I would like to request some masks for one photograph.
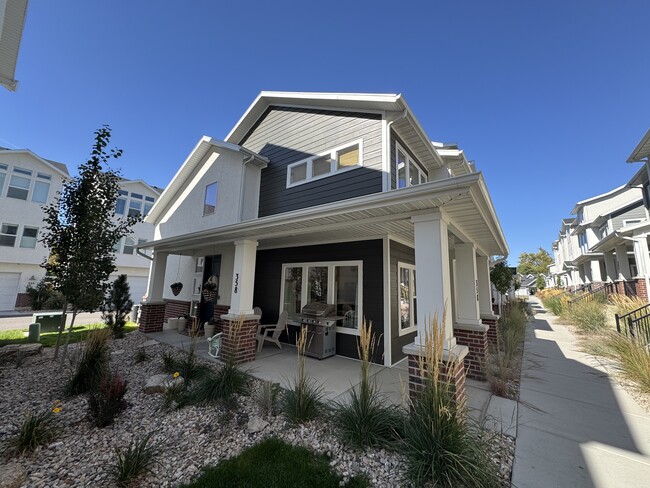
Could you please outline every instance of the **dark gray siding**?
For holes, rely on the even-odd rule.
[[[389,272],[390,280],[391,304],[391,324],[390,328],[391,334],[391,354],[392,364],[400,360],[405,357],[402,351],[403,346],[413,342],[415,338],[416,332],[399,336],[399,329],[400,324],[399,313],[399,287],[398,262],[410,264],[415,264],[415,258],[414,249],[397,242],[390,240],[390,268]]]
[[[396,145],[396,141],[406,151],[411,158],[419,164],[420,168],[424,170],[427,175],[427,179],[429,177],[428,173],[425,168],[420,162],[413,154],[403,141],[399,137],[395,132],[391,130],[390,133],[390,157],[391,179],[391,189],[397,189],[397,168]]]
[[[613,230],[615,231],[619,229],[623,226],[624,220],[639,219],[644,220],[646,217],[645,209],[642,202],[638,202],[638,203],[634,205],[621,210],[621,211],[612,214],[612,220]]]
[[[366,321],[372,321],[372,329],[376,337],[382,336],[372,361],[383,364],[383,316],[384,312],[383,289],[383,244],[381,240],[355,242],[265,250],[257,252],[254,297],[254,305],[262,308],[264,323],[274,323],[278,319],[280,302],[280,291],[282,280],[282,265],[286,263],[358,260],[363,260],[363,311]],[[337,354],[357,359],[357,335],[337,334]],[[281,338],[283,342],[295,343],[295,334],[282,334]],[[292,332],[297,332],[297,327],[289,326]]]
[[[271,107],[239,144],[271,159],[269,166],[262,171],[260,190],[259,217],[266,216],[337,201],[382,191],[381,115],[281,107]],[[363,139],[363,167],[286,189],[287,165],[359,139]]]

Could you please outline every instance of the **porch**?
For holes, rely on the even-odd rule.
[[[360,361],[337,355],[321,360],[305,356],[305,363],[307,374],[323,387],[326,402],[331,405],[334,401],[345,399],[350,389],[359,385]],[[241,368],[255,378],[280,384],[281,388],[287,388],[296,374],[298,357],[296,347],[284,344],[281,350],[272,345],[267,345],[255,357],[253,361],[240,364]],[[404,405],[403,395],[408,393],[409,378],[407,360],[405,359],[390,367],[374,364],[370,364],[370,371],[388,401],[397,405]],[[479,381],[468,378],[465,384],[469,414],[478,420],[484,418],[492,397],[498,402],[499,397],[493,397],[486,382]],[[168,344],[188,352],[192,342],[191,338],[172,330],[149,333],[148,337],[162,343]],[[198,357],[217,363],[221,362],[209,356],[207,342],[203,337],[199,337],[196,342],[195,351]],[[511,426],[503,425],[504,432]]]

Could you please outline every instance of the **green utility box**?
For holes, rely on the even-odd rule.
[[[40,331],[41,333],[46,332],[50,332],[58,330],[61,323],[61,316],[63,312],[38,312],[33,314],[32,319],[32,323],[41,323]],[[66,322],[67,320],[67,314],[66,316]]]

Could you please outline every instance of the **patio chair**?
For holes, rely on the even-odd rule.
[[[260,352],[265,341],[273,342],[282,350],[282,346],[279,340],[280,334],[285,330],[288,316],[288,311],[283,311],[279,316],[277,324],[271,324],[259,325],[257,335],[258,347],[257,351]]]
[[[211,357],[216,358],[219,356],[222,344],[223,332],[219,332],[219,333],[207,338],[208,344],[208,353]]]
[[[262,313],[262,309],[259,307],[254,307],[254,313],[255,315],[259,315],[261,320]]]

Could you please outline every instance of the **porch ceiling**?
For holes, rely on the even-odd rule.
[[[378,237],[389,234],[409,241],[413,241],[413,226],[410,219],[413,215],[440,208],[448,218],[450,231],[463,241],[474,242],[482,253],[488,255],[504,255],[508,253],[507,245],[480,173],[432,182],[408,188],[365,196],[240,223],[200,232],[149,242],[138,247],[173,253],[182,253],[205,247],[232,244],[235,240],[248,239],[258,240],[260,248],[266,248]]]

